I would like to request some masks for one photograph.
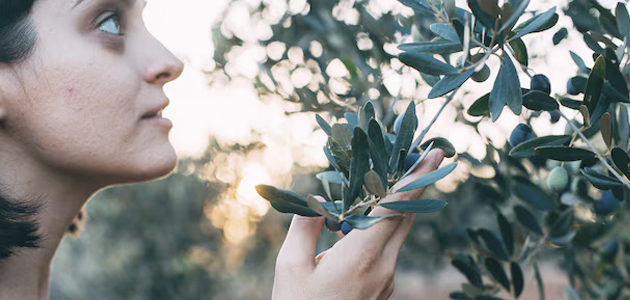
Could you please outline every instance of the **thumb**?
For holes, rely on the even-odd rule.
[[[287,263],[293,266],[301,266],[314,268],[315,264],[316,248],[316,243],[322,231],[325,221],[325,217],[307,217],[294,215],[287,235],[278,256],[278,263],[281,264]]]

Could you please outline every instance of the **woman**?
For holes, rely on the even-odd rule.
[[[163,86],[180,75],[184,65],[147,32],[142,21],[143,0],[0,0],[0,166],[0,299],[48,299],[50,264],[59,243],[83,205],[97,191],[111,185],[150,180],[166,175],[176,166],[177,158],[166,136],[173,124],[160,116],[169,101],[163,93]],[[384,222],[364,231],[355,230],[327,251],[316,256],[315,243],[323,227],[323,218],[295,217],[278,257],[273,294],[273,299],[387,299],[393,290],[393,273],[398,252],[413,221],[413,215]],[[443,157],[442,151],[435,151],[407,181],[435,169]],[[419,198],[418,192],[410,192],[389,201]],[[392,213],[383,209],[375,209],[374,215]]]

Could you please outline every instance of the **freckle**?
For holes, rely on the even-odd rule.
[[[71,95],[72,94],[74,90],[74,88],[69,88],[68,91]]]

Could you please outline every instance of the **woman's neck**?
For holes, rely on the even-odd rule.
[[[33,219],[39,226],[38,235],[41,239],[37,248],[19,248],[10,257],[0,260],[0,299],[49,300],[49,278],[51,262],[60,243],[73,219],[85,203],[99,188],[95,185],[87,184],[76,179],[53,173],[41,168],[35,168],[36,164],[13,160],[11,165],[3,164],[6,160],[0,159],[4,170],[21,170],[17,172],[6,172],[0,175],[0,185],[9,191],[9,199],[27,199],[31,201],[40,201],[41,207]]]

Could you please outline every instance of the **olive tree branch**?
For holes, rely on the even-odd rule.
[[[597,157],[615,177],[621,182],[630,190],[630,182],[618,173],[601,155],[598,151],[588,140],[583,134],[571,120],[569,120],[567,116],[559,110],[558,110],[560,114],[568,123],[571,127],[580,137],[596,155]]]
[[[437,120],[440,115],[452,100],[459,89],[459,87],[452,92],[447,96],[445,101],[441,107],[427,126],[414,141],[409,149],[409,153],[410,152],[419,145],[426,135],[430,129],[434,124]]]

